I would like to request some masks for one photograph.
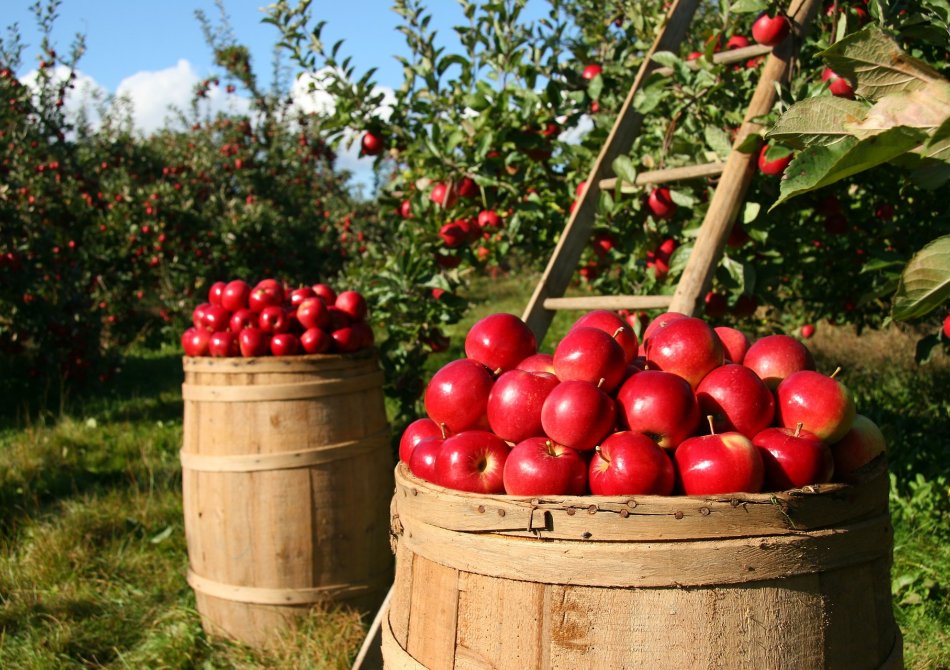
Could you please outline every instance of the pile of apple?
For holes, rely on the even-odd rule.
[[[880,429],[857,411],[850,391],[835,376],[816,371],[812,354],[800,340],[785,334],[768,335],[752,342],[742,331],[673,312],[664,313],[645,326],[642,345],[628,321],[615,312],[599,310],[582,315],[550,354],[538,353],[534,333],[516,316],[500,312],[483,318],[466,334],[465,357],[448,363],[433,375],[423,396],[427,416],[413,421],[400,437],[399,456],[416,476],[445,487],[477,493],[522,495],[703,495],[784,490],[843,479],[878,456],[885,447]]]
[[[241,279],[214,282],[209,290],[208,300],[194,308],[192,316],[193,326],[183,332],[181,342],[186,356],[238,357],[281,356],[330,353],[351,353],[374,345],[374,335],[366,319],[368,309],[366,300],[358,291],[346,290],[337,294],[330,285],[323,283],[292,288],[271,277],[252,285]]]

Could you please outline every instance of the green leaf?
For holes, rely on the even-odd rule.
[[[927,82],[943,80],[939,73],[926,63],[907,54],[877,26],[871,26],[846,36],[820,54],[836,73],[856,83],[855,91],[857,95],[874,100],[891,93],[922,88]]]
[[[882,133],[859,141],[853,138],[845,138],[834,145],[807,147],[797,154],[785,171],[785,177],[781,182],[779,199],[770,207],[770,211],[795,196],[812,191],[873,167],[887,162],[920,144],[927,135],[921,131],[905,128],[893,128]]]
[[[590,82],[587,89],[589,97],[594,100],[598,100],[601,94],[603,87],[603,76],[598,73]]]
[[[765,0],[737,0],[730,5],[730,11],[738,14],[745,13],[758,13],[767,10],[770,4]]]
[[[747,201],[744,206],[742,214],[742,220],[743,224],[748,224],[754,221],[758,216],[761,210],[761,204],[756,202]]]
[[[707,146],[714,151],[719,158],[726,159],[731,152],[731,144],[728,134],[720,128],[715,126],[706,126],[704,129],[704,137]]]
[[[942,304],[950,298],[950,235],[946,235],[931,242],[913,256],[903,271],[892,305],[891,316],[894,320],[905,321],[924,316]]]
[[[635,184],[637,171],[631,159],[628,156],[620,155],[613,161],[612,166],[614,173],[619,179],[626,183]]]
[[[851,135],[847,125],[863,121],[870,107],[864,103],[833,96],[819,96],[805,99],[795,104],[784,113],[766,135],[769,139],[775,139],[798,148],[809,145],[831,145]]]
[[[673,53],[668,51],[658,51],[653,55],[652,60],[659,64],[667,67],[674,68],[680,63],[680,59]]]
[[[647,114],[657,107],[666,94],[663,90],[657,88],[650,87],[638,90],[634,97],[634,107],[642,114]]]
[[[737,151],[744,154],[752,154],[759,150],[762,144],[762,137],[755,133],[750,133],[744,137],[741,143],[736,148]]]

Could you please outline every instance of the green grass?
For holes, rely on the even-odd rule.
[[[259,652],[207,636],[202,630],[193,595],[186,582],[187,555],[182,522],[179,456],[181,437],[181,366],[177,351],[135,352],[109,389],[90,397],[67,399],[52,409],[30,402],[10,403],[0,418],[0,668],[347,668],[361,642],[366,623],[356,613],[341,610],[319,611],[275,643],[271,652]],[[855,393],[859,410],[880,424],[888,439],[894,483],[890,502],[895,526],[894,604],[905,642],[905,656],[908,668],[950,668],[950,504],[945,465],[950,454],[950,362],[945,357],[919,369],[912,361],[913,337],[897,331],[856,337],[847,329],[821,328],[811,344],[822,371],[841,365],[846,383]],[[465,330],[480,317],[499,310],[520,314],[534,285],[533,279],[504,279],[474,284],[472,311],[451,332],[453,349],[430,362],[432,369],[459,355]],[[543,347],[549,350],[577,314],[559,314]]]

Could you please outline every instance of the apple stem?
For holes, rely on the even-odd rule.
[[[502,374],[503,370],[503,369],[499,367],[493,371],[493,375],[496,379],[498,377]]]
[[[438,425],[442,434],[442,438],[443,440],[447,438],[448,434],[447,423],[443,422]]]
[[[619,335],[625,331],[625,327],[621,326],[614,331],[613,336],[612,334],[613,339],[617,339],[618,335]]]
[[[594,449],[595,452],[599,455],[602,460],[609,463],[610,461],[604,454],[602,450],[600,445],[596,445]]]
[[[605,378],[601,377],[598,382],[597,384],[597,388],[602,388],[605,383]]]
[[[707,415],[707,421],[709,425],[710,429],[710,434],[715,436],[714,419],[713,415]]]
[[[803,428],[803,422],[798,422],[795,431],[793,435],[795,437],[799,437],[801,432]]]
[[[830,376],[832,379],[836,377],[836,376],[842,369],[839,365],[835,370]]]

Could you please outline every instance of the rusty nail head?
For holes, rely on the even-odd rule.
[[[413,487],[412,491],[411,491],[413,496],[417,496],[418,494],[418,490],[414,488]]]
[[[585,531],[582,536],[585,539],[589,539],[591,536],[592,538],[592,533],[588,531]]]
[[[498,509],[497,512],[500,517],[504,517],[506,514],[505,510],[503,509]]]
[[[628,499],[627,505],[632,509],[636,508],[638,504],[634,499],[630,499],[629,501]]]
[[[597,506],[595,505],[589,505],[588,510],[589,514],[595,514],[597,511]]]
[[[709,508],[705,507],[703,507],[699,510],[702,516],[707,516],[711,513],[710,512]]]
[[[674,515],[675,518],[678,519],[678,520],[683,518],[684,517],[684,513],[681,511],[676,511]]]
[[[568,508],[566,511],[567,515],[569,516],[573,516],[576,514],[576,510],[572,508]]]
[[[485,509],[484,505],[478,505],[477,510],[480,513],[484,513],[485,511]]]
[[[629,515],[629,511],[625,509],[622,509],[620,512],[620,516],[623,518],[627,518]]]

